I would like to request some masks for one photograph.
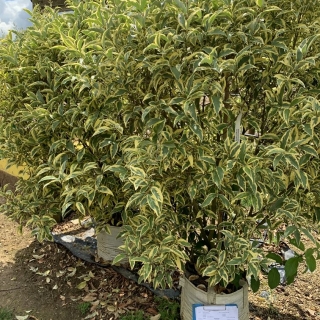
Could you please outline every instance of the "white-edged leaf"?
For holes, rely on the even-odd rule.
[[[157,201],[161,203],[163,203],[163,196],[161,191],[160,188],[154,187],[155,186],[151,187],[151,190],[152,194]]]
[[[211,204],[211,203],[216,196],[216,194],[212,193],[211,193],[208,195],[207,196],[201,205],[202,209],[203,208]]]

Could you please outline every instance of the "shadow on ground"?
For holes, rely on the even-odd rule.
[[[4,263],[4,261],[0,261],[0,306],[12,311],[14,315],[24,316],[30,314],[30,319],[43,320],[79,320],[83,318],[80,313],[78,306],[79,302],[73,302],[69,297],[74,295],[76,289],[70,288],[67,283],[55,281],[56,275],[52,273],[53,265],[47,265],[46,259],[38,258],[44,255],[50,255],[50,252],[43,253],[48,249],[44,246],[35,241],[27,247],[16,252],[14,262]],[[34,266],[35,262],[41,264],[46,271],[37,273],[38,269]],[[1,243],[2,249],[6,250],[5,244]],[[56,263],[59,265],[60,261],[56,259]],[[56,258],[62,259],[61,256]]]
[[[263,320],[271,320],[275,319],[290,320],[301,320],[318,319],[320,318],[313,317],[310,315],[306,315],[306,312],[298,305],[294,303],[290,305],[291,308],[290,313],[296,313],[300,314],[296,316],[285,312],[281,312],[277,309],[271,305],[269,306],[271,307],[265,307],[257,306],[256,304],[250,303],[249,309],[250,311],[250,320],[260,319]]]

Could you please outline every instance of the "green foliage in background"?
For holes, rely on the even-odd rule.
[[[91,306],[91,303],[89,302],[83,302],[78,305],[78,309],[82,315],[86,315],[90,310]]]
[[[14,316],[12,312],[0,306],[0,320],[13,320],[14,318]]]
[[[319,254],[319,242],[312,236],[311,227],[320,221],[320,189],[319,158],[320,148],[319,53],[320,9],[317,1],[203,0],[130,1],[112,0],[107,3],[92,0],[70,2],[71,13],[60,15],[50,9],[43,14],[33,13],[34,26],[3,40],[0,47],[1,67],[4,71],[8,95],[1,105],[2,154],[14,164],[25,165],[29,173],[29,179],[20,182],[20,203],[7,202],[7,211],[35,226],[40,239],[48,237],[52,214],[59,211],[63,216],[70,210],[75,210],[81,215],[91,214],[102,228],[108,223],[123,223],[124,253],[116,258],[115,263],[128,255],[131,268],[140,263],[140,280],[154,281],[154,286],[172,284],[170,272],[176,268],[184,269],[185,261],[189,262],[198,274],[208,277],[210,285],[226,285],[246,275],[256,291],[259,284],[259,272],[273,260],[281,260],[279,256],[267,253],[252,245],[251,239],[259,238],[266,222],[270,240],[277,242],[285,238],[304,253],[289,260],[285,265],[288,282],[292,282],[300,262],[313,271]],[[235,122],[240,113],[242,129],[241,143],[235,140]],[[313,247],[305,250],[302,236],[311,239]],[[269,282],[273,288],[279,281],[273,270]]]
[[[159,297],[155,297],[155,301],[157,304],[157,308],[159,312],[161,320],[167,319],[168,320],[175,320],[180,319],[180,305],[177,301],[173,301],[166,298]]]
[[[120,317],[120,320],[144,320],[147,318],[144,315],[143,311],[139,310],[134,312],[131,311],[130,313],[126,314],[125,315]]]

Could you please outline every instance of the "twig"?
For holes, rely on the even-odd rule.
[[[0,292],[5,292],[19,289],[24,288],[24,286],[20,286],[22,287],[18,287],[9,289],[0,289]]]

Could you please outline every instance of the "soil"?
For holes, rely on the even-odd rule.
[[[61,320],[106,319],[110,320],[121,319],[121,316],[132,310],[143,310],[148,317],[159,319],[157,307],[153,294],[147,289],[136,284],[120,275],[110,268],[100,268],[94,265],[83,262],[76,258],[65,248],[54,243],[45,242],[41,244],[34,239],[27,229],[22,235],[17,232],[18,225],[0,213],[0,306],[13,311],[14,315],[23,316],[29,315],[28,320]],[[249,292],[250,310],[250,320],[311,320],[320,319],[320,290],[319,286],[320,274],[320,267],[313,273],[299,273],[298,277],[291,286],[281,286],[271,292],[267,289],[266,279],[262,277],[262,288],[256,293]],[[63,228],[68,230],[68,225]]]

